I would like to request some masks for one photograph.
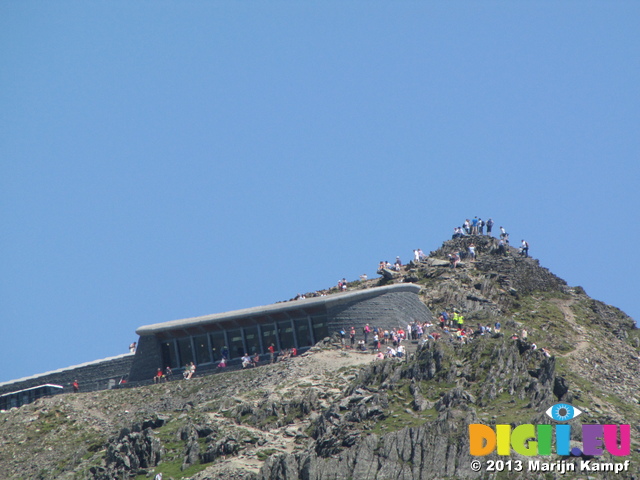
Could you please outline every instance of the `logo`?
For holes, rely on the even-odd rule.
[[[555,425],[547,424],[536,425],[530,424],[517,425],[514,429],[511,425],[496,425],[495,429],[483,424],[469,424],[469,433],[470,455],[475,456],[487,456],[495,451],[497,455],[506,456],[511,455],[512,451],[524,456],[547,456],[555,454],[562,456],[579,456],[583,455],[594,456],[602,455],[605,451],[614,456],[625,456],[630,455],[630,425],[626,424],[619,425],[611,424],[581,424],[582,442],[582,448],[578,447],[571,448],[570,443],[572,426],[565,423],[560,423]],[[567,403],[559,403],[550,407],[545,413],[553,420],[557,422],[567,422],[583,414],[582,410]]]

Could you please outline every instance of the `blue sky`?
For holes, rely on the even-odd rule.
[[[0,2],[0,247],[2,254],[0,289],[0,382],[127,352],[137,326],[276,302],[367,273],[374,277],[378,261],[399,256],[408,261],[413,249],[435,250],[465,218],[490,217],[511,232],[512,243],[525,237],[542,265],[595,298],[618,307],[637,320],[638,222],[640,163],[640,2],[550,2],[292,2],[167,1],[37,2]]]

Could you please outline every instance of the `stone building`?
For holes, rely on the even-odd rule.
[[[169,366],[176,368],[191,362],[206,369],[216,364],[220,359],[225,346],[232,360],[240,357],[246,352],[250,354],[266,354],[271,344],[278,350],[294,347],[304,349],[341,330],[355,327],[358,338],[362,338],[362,329],[367,324],[387,329],[406,327],[408,323],[432,319],[432,314],[418,297],[420,286],[412,284],[396,284],[387,286],[333,294],[328,296],[303,299],[223,313],[172,321],[139,327],[136,332],[140,337],[129,377],[132,382],[151,378],[158,368]]]

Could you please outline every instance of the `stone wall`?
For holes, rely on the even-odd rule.
[[[133,353],[122,355],[75,366],[5,383],[0,385],[0,395],[45,384],[63,385],[65,392],[72,392],[71,384],[75,379],[79,382],[81,391],[91,391],[109,388],[111,382],[116,384],[124,377],[128,376],[134,357]]]
[[[357,333],[357,338],[361,338],[363,327],[368,323],[371,327],[375,326],[385,329],[401,328],[406,329],[407,324],[416,321],[422,322],[433,319],[433,315],[414,292],[394,292],[373,297],[365,300],[357,299],[344,303],[333,304],[328,309],[329,333],[339,332],[343,327],[347,332],[353,325]]]
[[[162,364],[162,355],[159,340],[153,335],[144,335],[139,337],[138,348],[130,371],[129,380],[136,382],[151,379],[157,370],[157,368],[165,368]]]

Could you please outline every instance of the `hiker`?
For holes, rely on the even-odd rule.
[[[161,368],[158,368],[156,373],[153,378],[154,383],[160,383],[161,379],[162,381],[163,374]]]
[[[370,328],[368,322],[363,329],[364,339],[364,343],[367,344],[368,338],[368,336],[370,332]]]
[[[493,220],[490,217],[489,219],[486,223],[487,229],[487,235],[491,236],[492,228],[494,224]]]
[[[500,239],[498,246],[497,253],[500,255],[506,255],[507,253],[505,246],[505,243],[503,239]]]
[[[475,261],[475,245],[472,243],[471,243],[468,248],[469,253],[470,261]]]
[[[273,343],[268,347],[268,350],[270,354],[270,363],[274,363],[275,357],[275,347]]]
[[[522,238],[521,245],[521,249],[520,254],[525,257],[528,257],[529,244],[523,239]]]
[[[350,329],[350,334],[349,332],[350,340],[350,345],[353,350],[355,347],[355,338],[356,332],[354,327],[352,326]]]
[[[471,231],[472,235],[477,235],[478,233],[478,220],[477,216],[472,220],[471,225]]]
[[[78,393],[79,391],[79,384],[77,379],[72,383],[73,391],[74,393]]]

